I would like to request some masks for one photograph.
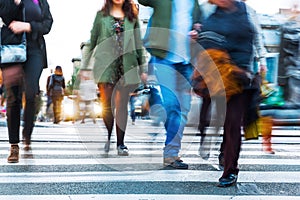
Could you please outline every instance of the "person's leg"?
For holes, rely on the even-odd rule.
[[[115,86],[112,84],[104,83],[100,83],[99,86],[100,95],[100,99],[102,107],[102,115],[104,123],[108,132],[108,136],[107,141],[104,147],[105,152],[109,152],[110,146],[110,141],[112,133],[114,121],[114,117],[113,114],[114,108],[112,104],[112,97],[113,91]]]
[[[32,132],[34,127],[34,123],[36,110],[36,96],[39,95],[39,81],[43,68],[43,58],[39,51],[32,53],[28,53],[26,63],[24,64],[25,80],[24,89],[25,87],[25,97],[26,103],[25,101],[24,116],[24,122],[23,135],[25,139],[25,144],[29,145],[30,144]]]
[[[271,140],[272,134],[273,118],[270,116],[261,116],[261,123],[260,121],[261,127],[262,140],[263,150],[264,152],[269,154],[273,154],[275,153],[272,148],[272,145]]]
[[[214,125],[217,134],[218,134],[220,130],[224,125],[225,118],[226,114],[226,107],[227,109],[226,103],[226,99],[225,97],[217,96],[219,97],[214,97],[213,100],[215,102],[216,108],[216,117]],[[219,152],[220,152],[218,156],[219,164],[222,167],[224,167],[224,149],[226,138],[226,134],[223,133],[222,138],[222,143],[221,141]]]
[[[83,101],[84,109],[83,107],[83,112],[82,116],[81,123],[85,123],[85,119],[87,110],[87,102],[85,101]]]
[[[128,108],[129,94],[134,91],[135,88],[136,90],[137,85],[130,85],[124,86],[116,85],[117,89],[115,91],[114,95],[116,111],[116,126],[117,140],[117,144],[118,154],[121,155],[128,155],[128,148],[125,146],[124,141],[125,134],[127,125],[128,115]]]
[[[58,122],[59,122],[63,119],[61,118],[62,104],[63,96],[59,96],[58,98],[57,113]]]
[[[174,65],[169,65],[160,60],[156,60],[160,62],[155,64],[157,64],[157,77],[161,87],[162,94],[164,101],[164,106],[167,114],[167,118],[165,124],[165,128],[167,132],[167,136],[164,149],[164,159],[165,163],[175,164],[174,167],[177,168],[187,169],[188,165],[183,163],[178,160],[179,156],[179,152],[181,148],[181,140],[183,135],[183,131],[187,120],[187,115],[189,111],[190,107],[190,102],[191,98],[190,91],[191,87],[190,83],[190,79],[192,71],[192,67],[189,65],[178,64]]]
[[[244,114],[244,110],[246,106],[246,97],[245,92],[241,94],[235,95],[231,97],[227,104],[227,109],[224,130],[225,137],[224,138],[224,170],[222,176],[219,180],[219,186],[224,187],[230,186],[236,182],[239,171],[238,166],[238,160],[241,147],[241,132],[242,118]]]
[[[198,129],[200,132],[201,136],[204,135],[205,128],[208,126],[209,126],[211,114],[211,98],[209,97],[203,97],[202,100],[201,108],[200,109],[199,124]]]
[[[57,124],[59,123],[59,119],[58,112],[59,103],[58,99],[54,94],[52,97],[53,107],[54,119],[54,123]]]
[[[96,123],[96,119],[95,108],[94,109],[95,104],[94,100],[91,100],[87,102],[88,106],[90,110],[89,110],[91,114],[90,114],[92,118],[94,125]]]
[[[20,116],[22,104],[22,94],[23,74],[23,70],[22,65],[16,65],[14,66],[10,66],[6,68],[1,68],[2,72],[3,82],[5,84],[6,90],[7,99],[6,106],[7,126],[8,130],[9,142],[11,145],[10,149],[10,153],[7,159],[8,163],[15,163],[19,161],[19,148],[18,144],[20,141],[19,135],[20,127]]]
[[[133,126],[135,123],[136,116],[135,113],[135,107],[134,102],[135,104],[135,97],[134,96],[130,96],[130,114]]]

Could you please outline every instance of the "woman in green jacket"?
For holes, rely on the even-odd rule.
[[[110,140],[113,128],[114,120],[114,112],[116,120],[117,146],[118,155],[128,156],[128,149],[124,143],[124,139],[128,114],[127,106],[129,98],[129,94],[135,89],[140,81],[139,75],[146,72],[143,68],[145,61],[140,33],[138,17],[138,11],[136,5],[129,0],[107,0],[103,8],[96,15],[91,32],[89,54],[94,60],[92,68],[94,73],[94,77],[98,84],[100,92],[100,97],[103,108],[103,119],[108,132],[108,139],[104,147],[105,152],[109,152],[110,146]],[[88,66],[85,62],[82,66]]]

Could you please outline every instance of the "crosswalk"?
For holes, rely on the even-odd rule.
[[[206,199],[210,200],[227,199],[300,199],[300,127],[274,127],[272,141],[275,155],[265,154],[262,150],[261,139],[255,140],[243,141],[239,162],[240,171],[237,185],[229,188],[220,188],[216,187],[218,180],[222,173],[222,169],[218,166],[218,153],[221,137],[217,135],[211,136],[212,142],[209,160],[202,159],[198,154],[200,136],[196,136],[197,131],[195,127],[186,127],[182,143],[182,159],[189,164],[189,170],[172,170],[162,165],[162,150],[164,146],[165,133],[163,127],[153,127],[148,120],[137,120],[135,125],[128,124],[125,142],[129,149],[129,157],[118,156],[116,150],[115,135],[112,139],[111,149],[109,153],[105,153],[103,149],[106,138],[106,132],[102,120],[98,119],[97,124],[88,121],[84,124],[65,122],[59,125],[55,125],[48,123],[42,123],[34,129],[32,140],[32,150],[27,152],[21,150],[20,162],[16,164],[10,164],[6,162],[9,146],[7,140],[7,127],[0,127],[0,199],[27,199],[31,200],[42,199],[74,200],[93,199],[160,200],[177,199],[182,200]]]

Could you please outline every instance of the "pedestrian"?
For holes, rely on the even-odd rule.
[[[128,147],[124,143],[124,139],[126,130],[128,114],[128,107],[129,95],[137,86],[140,82],[140,75],[147,73],[145,57],[145,53],[143,49],[140,32],[137,6],[130,0],[107,0],[101,10],[97,12],[91,32],[89,51],[89,57],[94,51],[94,59],[93,72],[95,80],[98,84],[100,95],[100,99],[103,111],[102,116],[108,132],[108,137],[103,150],[108,153],[110,149],[111,138],[114,122],[116,120],[117,150],[118,155],[125,156],[129,155]],[[89,64],[83,63],[83,68],[87,68]],[[91,61],[91,59],[86,59],[86,62]]]
[[[130,106],[130,116],[132,121],[132,125],[135,125],[136,115],[136,111],[135,104],[138,99],[138,97],[139,93],[137,92],[142,91],[140,90],[144,88],[139,87],[135,90],[133,91],[135,92],[130,93],[130,98],[129,102]]]
[[[49,88],[48,87],[50,80],[50,79],[53,74],[53,70],[51,68],[50,72],[51,74],[47,77],[46,86],[46,93],[47,99],[46,108],[46,112],[47,120],[51,119],[50,118],[49,110],[51,106],[52,102],[52,100]]]
[[[129,104],[130,106],[130,116],[132,121],[132,125],[135,125],[136,115],[136,111],[135,104],[138,100],[141,95],[145,95],[148,94],[150,89],[148,88],[147,81],[147,77],[149,76],[145,76],[145,73],[144,76],[141,76],[141,82],[137,88],[131,93],[130,94]],[[141,114],[143,114],[143,108],[147,102],[143,101],[141,103]]]
[[[31,137],[34,126],[34,121],[36,110],[36,98],[39,94],[39,81],[43,68],[47,68],[47,62],[46,49],[44,35],[49,33],[51,29],[53,21],[47,0],[14,0],[16,1],[0,0],[0,15],[4,23],[7,25],[2,28],[1,33],[2,44],[9,44],[16,43],[16,41],[12,39],[20,37],[14,37],[26,31],[27,45],[27,59],[25,63],[21,63],[1,64],[1,68],[3,77],[3,81],[7,92],[7,123],[9,138],[9,142],[11,145],[10,152],[8,158],[8,163],[15,163],[19,161],[19,130],[21,117],[22,97],[22,93],[24,92],[26,101],[24,109],[24,114],[23,118],[24,122],[23,132],[22,130],[25,145],[24,150],[30,150]],[[25,10],[25,23],[22,20],[23,7]]]
[[[63,74],[62,67],[60,66],[56,66],[55,70],[53,75],[50,76],[50,78],[48,86],[49,94],[50,94],[53,105],[54,121],[53,123],[55,124],[59,124],[61,120],[61,115],[62,101],[64,96],[65,84],[65,80]]]
[[[248,14],[249,21],[250,21],[254,28],[253,54],[253,58],[258,58],[259,63],[259,67],[256,72],[259,73],[264,73],[267,71],[266,62],[266,57],[267,51],[264,45],[263,36],[258,18],[256,13],[254,9],[246,5],[246,10]],[[210,125],[211,121],[211,104],[212,100],[208,93],[208,95],[202,95],[202,103],[200,109],[199,122],[198,129],[200,133],[196,135],[201,136],[200,145],[202,145],[205,140],[206,132],[206,128]],[[199,5],[203,14],[201,21],[205,20],[212,14],[216,11],[217,6],[213,2],[209,0]],[[220,127],[224,118],[221,113],[220,103],[218,102],[218,98],[214,97],[213,101],[216,102],[216,112],[217,114],[213,116],[215,121],[214,125],[218,124]],[[218,157],[220,166],[222,167],[224,162],[223,147],[223,142],[220,148],[220,153]],[[204,148],[200,148],[200,154],[207,158],[209,157],[209,151],[204,152],[203,150],[208,147],[201,146]],[[254,65],[252,59],[251,65],[252,71]],[[254,108],[258,113],[258,110],[255,106]],[[242,0],[245,2],[247,0]]]
[[[94,125],[96,122],[96,117],[94,109],[94,103],[97,99],[97,89],[98,89],[96,84],[92,78],[92,74],[90,69],[83,69],[81,70],[80,71],[80,80],[81,78],[79,85],[79,95],[80,103],[81,101],[84,105],[82,118],[81,123],[85,123],[86,113],[89,112],[91,117],[92,117]]]
[[[248,101],[252,96],[252,90],[250,89],[251,81],[251,63],[253,56],[253,44],[255,33],[254,26],[250,23],[245,3],[233,0],[211,0],[211,2],[217,6],[215,12],[202,22],[201,31],[198,42],[206,50],[199,53],[197,70],[202,74],[211,96],[224,96],[226,103],[226,112],[224,126],[224,170],[218,185],[220,187],[227,187],[236,183],[239,171],[238,164],[238,160],[241,147],[241,127],[245,111],[250,102]]]
[[[155,71],[158,82],[160,84],[164,108],[166,112],[165,128],[167,133],[163,155],[163,162],[164,166],[168,166],[177,169],[188,169],[188,165],[180,159],[179,154],[181,147],[181,142],[185,125],[187,121],[187,115],[189,111],[191,97],[190,93],[191,89],[190,81],[193,68],[190,62],[191,58],[190,46],[191,36],[195,36],[195,31],[192,31],[193,25],[199,18],[200,12],[197,0],[166,0],[162,1],[152,0],[138,0],[142,5],[152,7],[154,10],[149,22],[144,40],[144,45],[151,55],[150,64],[155,67]]]

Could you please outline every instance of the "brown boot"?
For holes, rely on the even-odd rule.
[[[8,163],[18,163],[19,161],[19,146],[17,145],[11,145],[10,152],[10,153],[7,159]]]

